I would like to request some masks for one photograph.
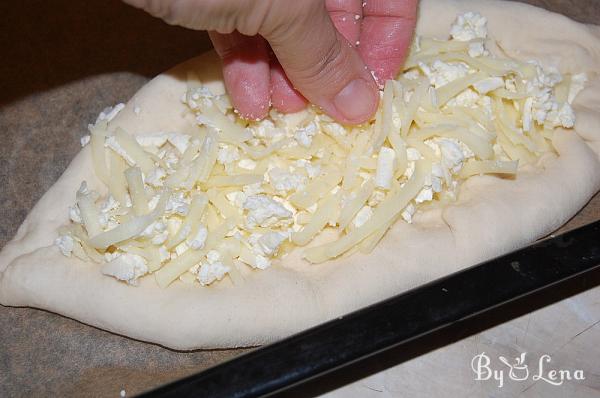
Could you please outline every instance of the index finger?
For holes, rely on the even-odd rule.
[[[366,0],[363,4],[363,20],[361,30],[359,52],[365,63],[374,73],[378,84],[382,85],[386,80],[394,78],[405,60],[413,36],[416,23],[417,8],[418,0]]]

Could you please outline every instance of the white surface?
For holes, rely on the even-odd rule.
[[[438,349],[323,395],[324,398],[359,397],[365,398],[406,397],[521,397],[534,398],[557,397],[590,398],[600,396],[600,287],[577,295],[444,347]],[[478,381],[471,367],[471,360],[482,352],[490,357],[490,369],[504,372],[503,386],[495,379]],[[541,379],[534,380],[540,369],[547,380],[549,370],[569,370],[573,378],[575,370],[582,370],[585,380],[571,380],[557,386]],[[524,352],[529,376],[523,381],[511,380],[509,376],[509,368],[498,359],[502,355],[512,364]],[[539,361],[544,354],[550,355],[551,361],[540,366]],[[526,373],[515,373],[518,377]]]

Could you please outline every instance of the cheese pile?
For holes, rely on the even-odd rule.
[[[477,13],[460,14],[451,28],[451,40],[416,39],[402,74],[395,80],[385,82],[375,119],[360,126],[342,126],[313,107],[295,114],[282,114],[272,109],[267,120],[245,121],[238,117],[226,95],[215,95],[206,87],[192,79],[182,100],[196,120],[187,132],[157,132],[133,136],[119,128],[111,128],[110,122],[123,105],[104,111],[90,128],[91,134],[81,145],[90,144],[96,176],[106,185],[108,193],[104,197],[83,182],[69,211],[71,223],[61,229],[56,243],[64,255],[100,263],[101,272],[134,285],[145,275],[154,274],[157,283],[164,288],[177,279],[206,286],[229,276],[234,284],[243,282],[241,268],[264,269],[293,249],[309,245],[323,230],[334,231],[335,240],[304,249],[304,258],[315,264],[357,251],[369,253],[399,218],[410,223],[419,208],[456,200],[461,181],[478,174],[515,175],[519,164],[533,163],[545,152],[553,151],[551,140],[555,127],[573,128],[575,118],[570,103],[586,82],[585,75],[562,76],[557,70],[539,64],[492,57],[486,49],[487,34],[486,19]]]

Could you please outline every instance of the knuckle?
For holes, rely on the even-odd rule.
[[[327,82],[327,86],[333,91],[337,91],[336,87],[345,79],[345,72],[349,64],[348,51],[343,50],[344,43],[339,40],[333,40],[319,52],[315,56],[312,63],[297,71],[298,78],[303,86],[322,91],[327,89],[323,86],[323,82]]]
[[[307,19],[313,17],[324,5],[323,0],[297,0],[293,1],[287,0],[267,0],[268,6],[265,10],[262,26],[259,33],[265,37],[272,38],[277,41],[283,37],[287,37],[294,34],[298,31],[298,28],[308,23]]]

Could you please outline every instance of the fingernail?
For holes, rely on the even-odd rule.
[[[333,102],[339,112],[347,119],[352,122],[362,122],[367,120],[375,112],[378,99],[376,88],[364,80],[359,78],[352,81],[341,90],[335,97]]]

